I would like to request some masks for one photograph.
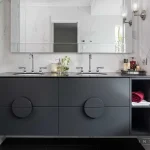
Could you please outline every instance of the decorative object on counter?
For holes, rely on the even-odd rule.
[[[57,73],[60,74],[62,73],[62,66],[60,58],[58,64],[57,69]]]
[[[62,67],[62,72],[65,72],[69,70],[69,68],[70,58],[66,56],[64,58],[63,57],[61,61]]]
[[[141,68],[139,64],[139,63],[136,62],[134,57],[130,57],[133,59],[129,61],[128,59],[124,59],[123,68],[121,71],[121,74],[124,75],[146,75],[146,71],[142,69]]]
[[[127,68],[128,66],[128,70],[130,70],[130,62],[128,60]]]
[[[59,59],[58,68],[57,66],[57,71],[59,74],[67,72],[69,69],[69,64],[71,59],[67,56],[63,57],[65,58]]]
[[[128,70],[128,59],[124,59],[124,66],[123,70],[126,71]]]
[[[136,66],[136,60],[135,62],[134,57],[132,57],[132,60],[130,62],[130,69],[135,70]]]
[[[126,71],[122,70],[121,69],[121,74],[124,75],[142,75],[140,76],[145,75],[146,75],[146,71],[142,70],[138,71],[130,69]]]
[[[127,74],[134,75],[146,75],[146,71],[142,70],[139,64],[135,61],[134,57],[130,57],[133,59],[130,61],[128,59],[124,59],[123,68],[121,71],[121,74],[124,75],[129,75]]]
[[[137,63],[136,67],[136,71],[140,71],[141,69],[138,63]]]
[[[143,99],[144,101],[144,93],[140,91],[136,92],[132,92],[132,102],[140,103]]]
[[[57,71],[58,65],[58,63],[51,63],[51,72],[53,73],[57,73],[58,69]]]

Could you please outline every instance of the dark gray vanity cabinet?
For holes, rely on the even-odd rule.
[[[58,79],[56,78],[0,78],[0,106],[11,106],[12,102],[16,99],[20,97],[25,97],[31,100],[34,107],[45,106],[47,107],[52,106],[58,106]]]
[[[21,77],[15,78],[9,77],[11,78],[0,78],[0,121],[1,119],[0,128],[0,134],[10,136],[82,136],[95,136],[97,137],[102,136],[129,136],[129,99],[130,91],[129,82],[129,78],[43,78]]]
[[[63,79],[59,79],[59,134],[62,136],[129,136],[129,98],[130,100],[129,94],[130,90],[129,83],[129,78],[65,78]]]
[[[59,105],[62,106],[66,106],[79,107],[84,105],[85,101],[92,97],[96,97],[100,98],[103,102],[105,106],[111,107],[115,106],[120,107],[118,106],[125,107],[129,107],[129,83],[129,79],[127,78],[66,78],[62,79],[59,79]]]
[[[59,111],[59,134],[62,136],[128,136],[129,134],[129,108],[127,107],[106,107],[104,110],[103,114],[98,118],[94,119],[87,116],[86,115],[82,107],[61,107]]]
[[[34,107],[30,115],[24,118],[20,118],[15,115],[12,113],[12,109],[9,107],[0,107],[0,120],[1,118],[0,127],[0,133],[1,135],[20,136],[57,136],[58,134],[58,108],[56,107]]]
[[[58,79],[52,78],[0,78],[0,117],[1,121],[0,126],[0,134],[3,135],[38,135],[43,135],[41,136],[47,135],[51,136],[58,135]]]

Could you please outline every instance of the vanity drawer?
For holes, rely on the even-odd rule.
[[[59,108],[59,135],[62,136],[129,136],[129,108],[127,107],[109,107],[105,108],[103,113],[100,117],[96,118],[95,119],[91,118],[84,113],[83,108],[79,107],[69,107],[71,108],[65,107],[61,107],[63,108]]]
[[[63,79],[59,79],[59,106],[70,106],[74,107],[74,106],[78,107],[83,106],[86,101],[92,98],[97,98],[104,103],[104,106],[129,106],[129,83],[129,79],[125,78],[65,78]]]
[[[18,115],[13,113],[11,108],[7,107],[1,107],[0,110],[0,121],[1,119],[0,128],[0,134],[3,135],[13,135],[15,136],[20,135],[24,136],[26,135],[30,136],[34,135],[45,136],[53,136],[58,135],[58,108],[56,107],[43,107],[37,108],[39,107],[34,107],[32,111],[28,116],[20,118],[18,116],[20,115],[18,111]],[[25,109],[23,113],[22,109],[20,112],[21,114],[26,113]]]
[[[54,78],[36,78],[20,78],[16,77],[18,78],[0,78],[0,106],[11,106],[13,101],[18,100],[23,98],[21,97],[25,97],[30,100],[33,106],[58,106],[58,79]]]

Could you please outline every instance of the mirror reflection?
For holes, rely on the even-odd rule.
[[[132,53],[132,21],[131,0],[77,0],[11,0],[11,52],[24,53],[62,53],[66,52],[71,53]]]

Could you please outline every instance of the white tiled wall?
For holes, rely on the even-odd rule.
[[[30,71],[31,67],[31,60],[29,59],[29,55],[25,54],[12,54],[10,51],[10,4],[9,0],[2,0],[4,1],[0,3],[0,72],[9,71],[18,71],[18,67],[21,66],[26,66],[28,71]],[[138,58],[138,51],[137,38],[133,39],[134,52],[132,55],[112,54],[93,54],[92,67],[95,72],[96,67],[100,66],[104,66],[105,67],[104,71],[109,72],[113,72],[119,70],[122,64],[121,65],[122,61],[125,57],[130,57],[134,55]],[[76,71],[76,67],[79,66],[83,66],[85,71],[86,70],[88,69],[88,55],[86,54],[36,54],[35,57],[35,68],[38,72],[38,68],[42,66],[47,66],[56,59],[66,55],[71,57],[70,71]],[[137,34],[135,23],[134,28],[135,34]],[[137,21],[135,17],[135,22]]]
[[[141,11],[141,10],[146,9],[147,13],[147,17],[145,21],[144,21],[139,17],[138,16],[139,28],[139,58],[142,60],[146,58],[147,56],[148,60],[148,65],[146,66],[145,67],[149,74],[150,72],[150,1],[148,0],[140,0],[140,13]]]

